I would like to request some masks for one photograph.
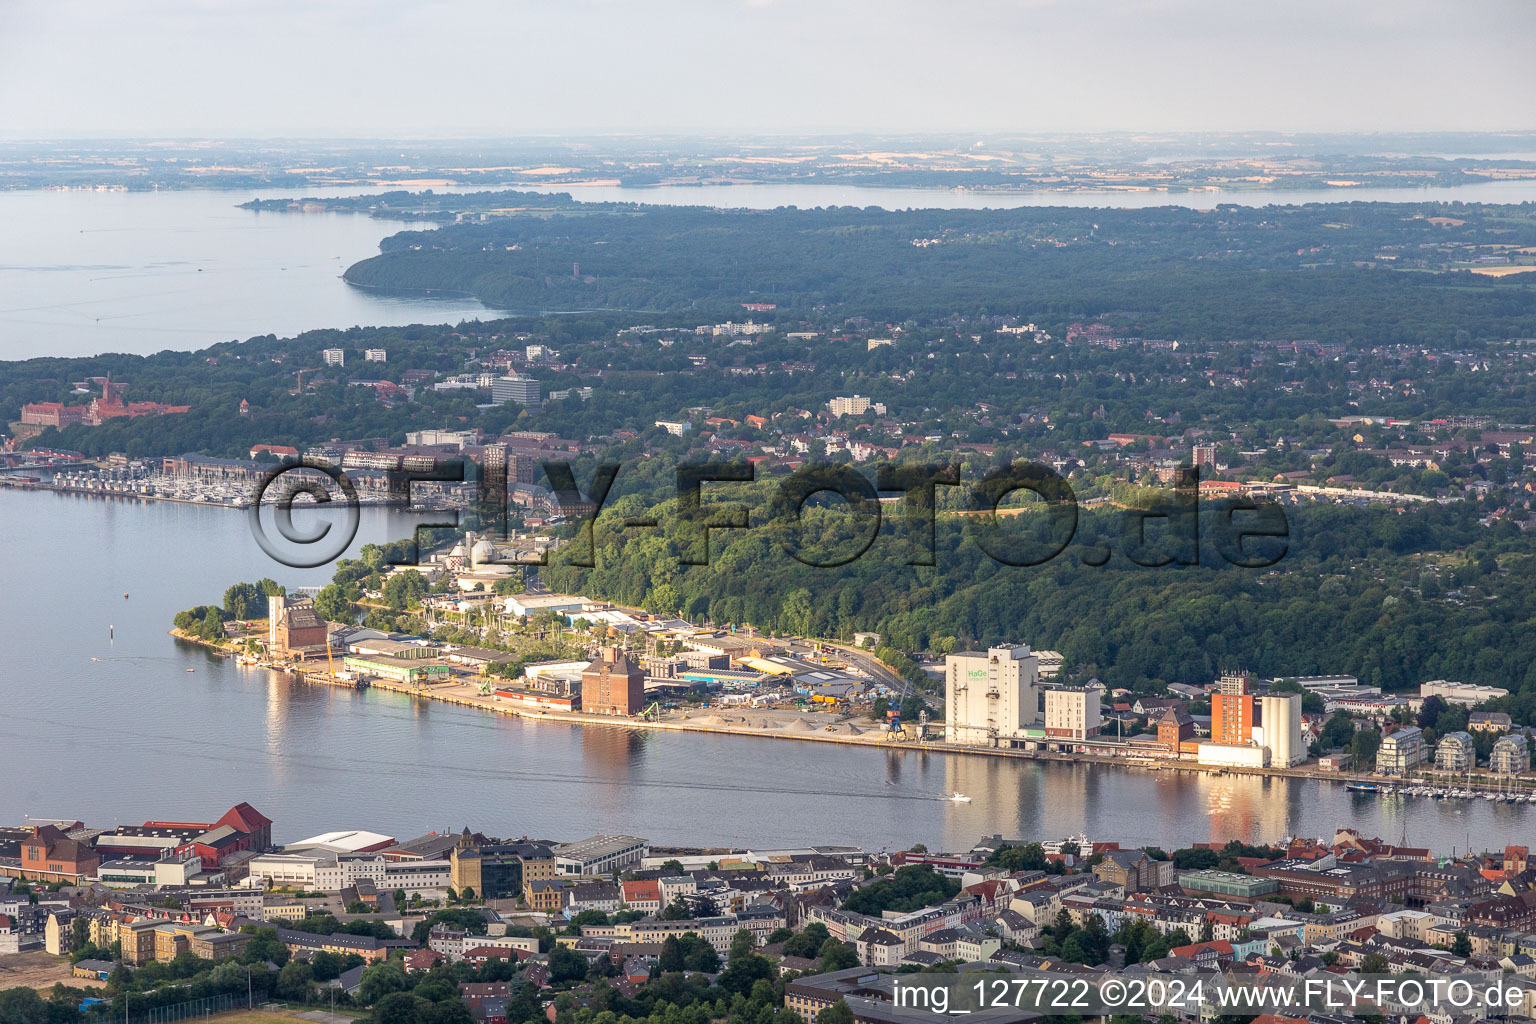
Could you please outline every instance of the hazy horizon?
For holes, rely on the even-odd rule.
[[[11,139],[162,138],[213,139],[466,139],[592,136],[763,136],[1199,132],[1335,133],[1528,130],[1536,127],[1536,64],[1528,56],[1536,31],[1536,3],[1502,0],[1467,6],[1419,0],[1335,4],[1312,0],[1276,7],[1194,0],[1148,3],[1135,0],[966,0],[945,4],[903,0],[654,0],[583,0],[551,5],[460,0],[429,6],[344,0],[251,2],[247,0],[144,0],[120,5],[97,0],[0,0],[0,86],[8,100],[0,117],[0,137]]]

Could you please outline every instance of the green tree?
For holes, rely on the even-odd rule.
[[[424,1024],[423,1009],[424,1002],[408,991],[395,991],[381,996],[368,1018],[369,1024]]]
[[[427,585],[425,579],[420,572],[414,569],[405,569],[390,576],[382,589],[382,599],[393,609],[399,611],[418,605],[427,592]]]
[[[852,947],[835,938],[829,938],[819,951],[820,962],[818,966],[820,974],[856,966],[860,963],[857,953]]]
[[[355,607],[345,588],[339,584],[333,583],[325,586],[319,591],[314,600],[314,609],[321,618],[331,622],[351,623],[355,616]]]
[[[751,932],[745,929],[739,929],[733,937],[728,954],[728,962],[733,962],[753,954],[756,948],[755,939]]]
[[[690,920],[694,915],[688,903],[678,896],[664,909],[660,916],[661,920]]]
[[[587,978],[589,964],[586,958],[569,947],[557,944],[549,953],[550,979],[553,984],[582,981]]]
[[[783,952],[784,956],[791,956],[807,959],[815,959],[819,954],[822,947],[829,939],[830,935],[825,925],[820,922],[810,922],[802,932],[785,941]]]
[[[941,875],[934,871],[931,865],[903,865],[891,875],[856,890],[844,901],[844,908],[854,912],[876,916],[887,910],[912,911],[942,902],[958,894],[960,886],[958,880]]]
[[[302,961],[292,960],[279,971],[275,992],[282,998],[295,1001],[301,1001],[306,997],[313,975],[310,965]]]
[[[1365,770],[1374,765],[1377,751],[1380,745],[1381,737],[1380,733],[1373,729],[1363,729],[1355,733],[1351,741],[1351,756],[1353,765],[1356,770]]]
[[[246,964],[257,964],[270,961],[281,966],[286,965],[290,954],[285,944],[279,939],[276,929],[272,927],[254,926],[247,925],[242,930],[252,935],[242,952],[241,961]]]
[[[223,609],[231,619],[243,620],[265,616],[267,608],[266,596],[256,584],[240,582],[230,586],[224,594]]]
[[[399,960],[390,960],[372,965],[364,970],[359,983],[358,998],[365,1004],[377,1003],[388,994],[406,992],[410,987],[410,981]]]
[[[1326,722],[1321,734],[1321,745],[1326,750],[1342,748],[1349,746],[1355,734],[1354,718],[1344,711],[1336,711]]]
[[[851,1010],[844,1001],[839,1000],[820,1011],[816,1018],[816,1024],[853,1024],[855,1018]]]
[[[681,971],[685,969],[681,943],[676,935],[669,935],[664,940],[658,956],[658,967],[664,973]]]

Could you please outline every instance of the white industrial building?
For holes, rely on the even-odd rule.
[[[576,842],[554,846],[552,850],[558,874],[566,875],[601,875],[614,873],[638,865],[649,852],[648,840],[626,835],[600,835]]]
[[[1446,702],[1470,707],[1508,695],[1509,691],[1503,688],[1491,686],[1444,680],[1433,680],[1421,684],[1419,695],[1421,700],[1436,695]]]
[[[1024,739],[1024,731],[1038,722],[1038,660],[1027,645],[1009,645],[989,648],[986,652],[965,652],[946,656],[946,738],[948,742],[1011,747]]]
[[[1197,763],[1204,765],[1226,767],[1263,768],[1270,766],[1270,751],[1268,747],[1254,744],[1244,744],[1217,742],[1202,742],[1197,745]]]
[[[1305,761],[1308,755],[1308,746],[1303,735],[1302,712],[1302,696],[1295,693],[1273,693],[1257,697],[1258,723],[1254,728],[1254,737],[1257,744],[1270,750],[1270,765],[1278,767],[1289,767]]]

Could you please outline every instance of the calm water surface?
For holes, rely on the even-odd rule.
[[[339,277],[348,265],[378,253],[378,240],[407,225],[350,214],[257,213],[236,208],[256,194],[228,191],[111,192],[29,190],[0,193],[0,359],[187,350],[263,334],[289,336],[314,328],[455,322],[489,315],[479,301],[380,297],[349,287]],[[356,194],[371,190],[358,188],[320,194]]]
[[[333,828],[367,828],[402,837],[469,824],[488,832],[570,838],[605,830],[631,832],[659,842],[763,845],[844,842],[875,848],[923,842],[934,848],[965,848],[986,833],[1055,837],[1078,833],[1165,845],[1236,836],[1252,841],[1327,834],[1347,824],[1396,840],[1401,833],[1441,851],[1536,841],[1536,810],[1482,803],[1352,797],[1339,787],[1308,781],[1181,775],[929,753],[879,751],[782,740],[636,732],[619,727],[577,727],[504,718],[393,695],[312,687],[177,643],[165,633],[176,609],[219,599],[229,582],[271,576],[290,585],[325,582],[327,570],[291,571],[268,561],[252,540],[243,514],[230,510],[0,490],[0,623],[0,749],[0,822],[19,822],[26,816],[82,818],[95,824],[216,815],[236,801],[249,800],[276,820],[278,838],[297,839]],[[366,509],[357,543],[407,535],[403,519]],[[970,805],[943,801],[953,789],[973,796]]]

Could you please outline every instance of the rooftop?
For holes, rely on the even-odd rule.
[[[647,841],[637,837],[625,835],[599,835],[575,842],[554,847],[552,853],[556,858],[583,860],[597,859],[617,854],[638,846],[645,846]]]

